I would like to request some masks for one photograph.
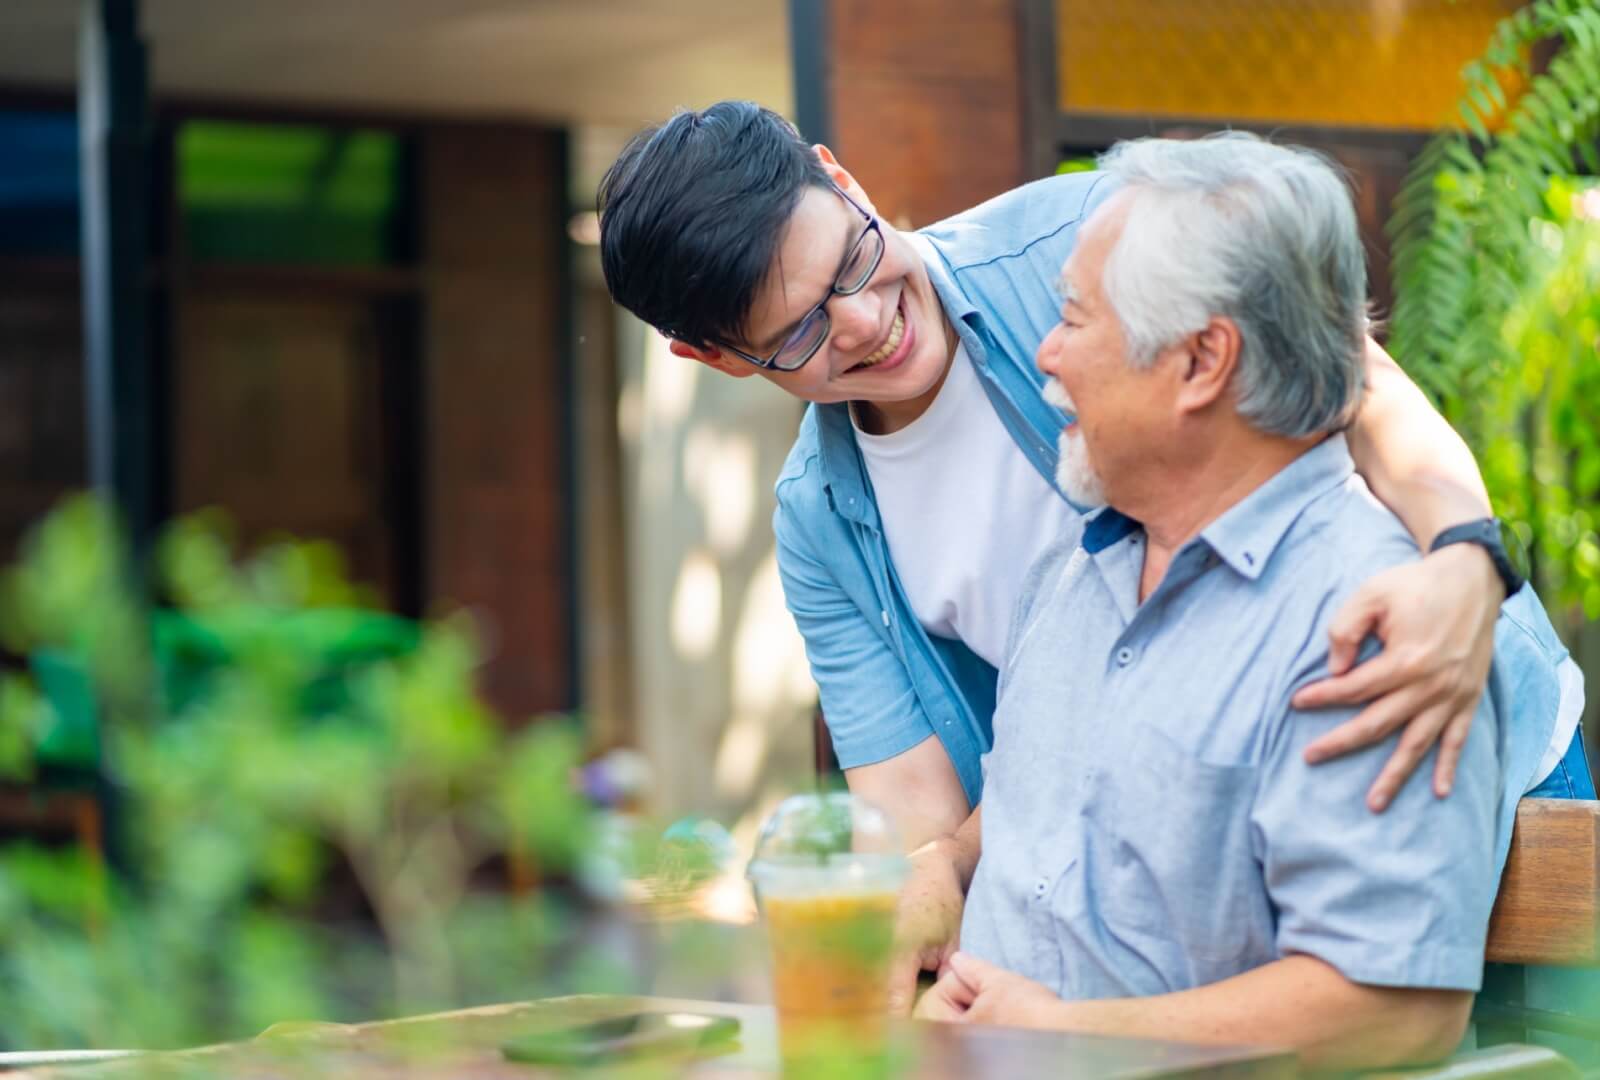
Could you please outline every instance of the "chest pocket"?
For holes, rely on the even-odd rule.
[[[1213,764],[1199,758],[1155,726],[1145,726],[1130,739],[1125,761],[1096,775],[1086,808],[1091,876],[1101,886],[1095,890],[1098,920],[1115,936],[1151,939],[1135,945],[1137,951],[1164,956],[1187,969],[1175,984],[1201,985],[1272,959],[1273,921],[1251,840],[1250,811],[1257,769],[1245,764]]]

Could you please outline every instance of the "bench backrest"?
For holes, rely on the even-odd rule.
[[[1600,966],[1600,801],[1524,799],[1519,807],[1509,855],[1489,925],[1487,959],[1493,963],[1577,966]]]

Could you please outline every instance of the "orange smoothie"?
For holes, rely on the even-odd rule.
[[[794,896],[762,896],[762,907],[771,940],[775,997],[783,1057],[791,1072],[807,1064],[823,1065],[819,1058],[857,1059],[882,1055],[886,1031],[888,963],[893,937],[898,894],[889,891]]]

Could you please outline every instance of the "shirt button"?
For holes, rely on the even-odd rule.
[[[1036,883],[1035,890],[1036,896],[1043,898],[1047,890],[1048,884],[1047,879],[1041,879]]]
[[[1116,660],[1119,666],[1127,666],[1133,661],[1134,657],[1133,651],[1130,647],[1124,646],[1117,651],[1116,656]]]
[[[890,617],[887,610],[882,610],[881,613],[882,622],[885,627],[890,627]]]

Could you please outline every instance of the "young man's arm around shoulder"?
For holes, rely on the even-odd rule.
[[[1301,705],[1365,704],[1354,720],[1329,733],[1310,749],[1316,761],[1347,753],[1404,728],[1405,732],[1367,794],[1374,811],[1383,809],[1433,747],[1433,788],[1440,797],[1450,792],[1459,756],[1488,675],[1496,619],[1506,592],[1486,552],[1472,545],[1457,544],[1373,576],[1343,609],[1332,630],[1332,677],[1301,693]],[[1488,495],[1469,448],[1382,347],[1369,337],[1366,342],[1366,393],[1348,432],[1350,452],[1369,487],[1403,522],[1424,553],[1443,528],[1490,515]],[[1356,650],[1370,632],[1394,647],[1378,662],[1355,665]]]

